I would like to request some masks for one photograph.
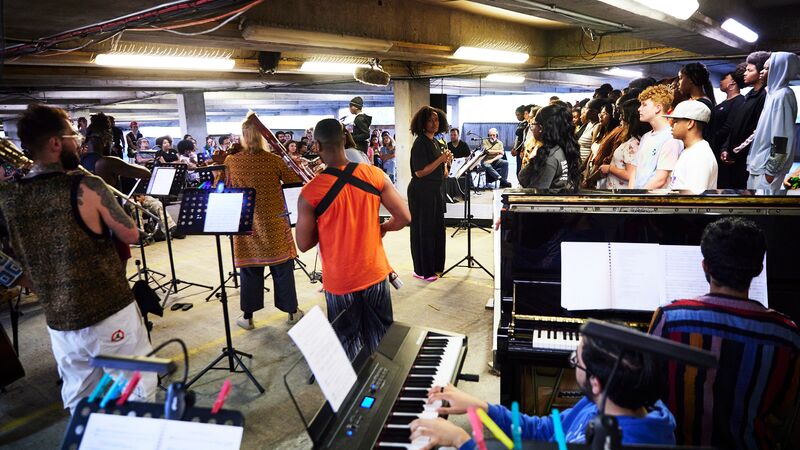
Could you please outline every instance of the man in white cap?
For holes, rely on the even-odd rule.
[[[716,158],[708,142],[703,139],[703,129],[708,125],[711,115],[710,109],[704,104],[696,100],[687,100],[678,104],[671,114],[664,115],[669,121],[672,128],[672,137],[683,142],[684,147],[672,172],[670,188],[688,190],[698,194],[708,189],[716,189],[717,185],[718,169]]]

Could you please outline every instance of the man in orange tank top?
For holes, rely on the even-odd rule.
[[[320,156],[328,168],[303,187],[298,203],[298,218],[296,228],[296,240],[299,249],[305,252],[318,244],[323,266],[323,285],[330,322],[342,314],[334,326],[350,358],[354,358],[362,347],[372,354],[392,321],[391,296],[388,287],[388,276],[393,273],[383,248],[382,237],[386,232],[400,230],[410,222],[411,216],[408,207],[383,171],[368,164],[349,163],[345,155],[343,126],[336,119],[326,119],[319,122],[314,129],[314,139],[318,142]],[[382,203],[390,213],[392,218],[380,224],[379,209]]]

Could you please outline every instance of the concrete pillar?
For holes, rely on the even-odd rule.
[[[199,144],[204,143],[207,135],[207,128],[204,96],[203,92],[187,92],[177,95],[177,99],[180,127],[183,135],[174,137],[176,141],[182,138],[184,134],[191,134]]]
[[[448,117],[447,117],[450,128],[461,128],[461,125],[459,117],[459,98],[450,96],[448,96],[447,105],[449,108]]]
[[[407,197],[407,187],[411,179],[410,158],[410,151],[414,138],[410,131],[411,120],[413,116],[422,106],[429,105],[430,99],[430,83],[428,79],[422,80],[394,80],[394,98],[396,147],[397,187],[403,197]]]

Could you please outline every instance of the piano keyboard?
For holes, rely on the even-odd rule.
[[[524,320],[526,324],[531,330],[531,347],[536,351],[548,351],[562,353],[569,353],[576,350],[580,339],[579,327],[586,321],[584,319],[560,317],[538,316],[521,316],[519,320]]]
[[[425,437],[410,441],[410,423],[417,418],[432,419],[438,417],[437,409],[441,406],[440,401],[427,405],[427,391],[435,385],[442,386],[456,382],[466,355],[466,336],[401,325],[395,322],[389,330],[375,353],[361,370],[357,370],[358,380],[332,424],[326,427],[324,439],[315,439],[315,448],[346,449],[421,449],[430,441]]]
[[[451,382],[457,373],[463,339],[459,338],[440,336],[430,336],[425,339],[418,355],[412,366],[396,401],[389,414],[384,427],[375,448],[402,448],[412,450],[420,449],[429,443],[429,438],[425,437],[416,438],[412,443],[410,439],[410,423],[417,418],[432,419],[439,417],[437,410],[441,405],[441,401],[437,401],[431,404],[427,404],[427,394],[429,389],[435,385],[444,386]]]

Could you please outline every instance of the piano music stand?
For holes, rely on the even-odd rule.
[[[200,287],[211,290],[212,286],[205,285],[178,279],[176,275],[171,240],[171,233],[169,229],[166,200],[171,196],[177,196],[181,191],[185,183],[187,171],[187,165],[179,163],[173,163],[169,164],[159,165],[154,166],[152,175],[146,191],[148,195],[158,198],[162,202],[163,210],[163,225],[166,238],[171,274],[171,279],[163,284],[168,287],[162,303],[162,308],[167,304],[171,294],[175,294],[192,286]],[[174,175],[171,183],[168,189],[166,187],[159,184],[159,173],[166,169],[174,169]],[[187,286],[179,288],[178,284],[183,284]]]
[[[494,278],[493,274],[486,269],[476,258],[472,256],[471,247],[471,229],[478,226],[472,224],[471,203],[470,199],[471,193],[470,185],[472,180],[466,180],[465,186],[466,190],[464,207],[465,211],[465,216],[467,235],[467,255],[456,263],[444,271],[440,276],[441,277],[457,267],[473,268],[477,267],[486,272],[490,277]],[[483,161],[486,156],[486,152],[480,149],[475,151],[471,157],[460,169],[456,175],[456,179],[475,168]],[[461,264],[466,262],[466,266]]]
[[[226,340],[226,346],[218,357],[196,375],[186,385],[187,389],[210,370],[227,370],[232,373],[245,373],[261,394],[265,391],[242,361],[241,356],[252,359],[252,355],[237,350],[233,347],[230,327],[225,280],[221,250],[220,235],[245,234],[252,233],[256,191],[252,188],[226,188],[221,192],[215,192],[199,189],[184,189],[178,223],[178,230],[188,235],[211,235],[215,236],[220,284],[220,301],[222,305]],[[208,210],[213,207],[208,203],[212,195],[225,195],[228,194],[242,194],[242,203],[239,208],[238,220],[231,228],[210,227],[208,221]],[[214,367],[221,361],[227,358],[228,362],[227,367]],[[235,213],[231,211],[221,211],[228,217],[236,217]]]

